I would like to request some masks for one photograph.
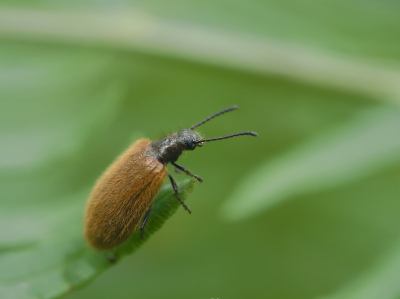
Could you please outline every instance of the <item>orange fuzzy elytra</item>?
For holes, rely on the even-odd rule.
[[[88,199],[85,215],[85,226],[84,230],[85,236],[91,246],[98,250],[104,250],[113,248],[121,244],[132,234],[142,219],[141,229],[143,235],[150,213],[153,200],[159,191],[166,176],[170,179],[175,195],[184,207],[190,213],[189,209],[178,196],[178,189],[175,181],[167,171],[166,165],[170,163],[178,169],[202,182],[201,178],[192,174],[185,168],[175,163],[184,150],[194,150],[197,146],[202,147],[204,142],[219,140],[242,135],[258,136],[255,132],[245,131],[216,138],[202,139],[193,129],[199,126],[212,118],[229,111],[237,109],[235,105],[216,113],[190,128],[168,136],[158,141],[152,142],[147,139],[141,139],[135,142],[104,172],[95,185]]]

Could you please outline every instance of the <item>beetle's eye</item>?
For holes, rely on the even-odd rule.
[[[190,149],[194,149],[196,146],[196,144],[195,144],[193,139],[188,139],[187,144],[188,148]]]
[[[193,138],[187,138],[185,141],[185,148],[188,150],[193,150],[195,149],[197,144],[195,143]]]

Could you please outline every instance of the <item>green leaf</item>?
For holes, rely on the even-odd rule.
[[[172,186],[164,186],[154,201],[144,237],[140,238],[140,230],[136,230],[128,240],[113,250],[99,252],[88,246],[83,236],[83,215],[86,191],[66,199],[70,204],[62,206],[54,206],[50,209],[47,205],[33,211],[20,212],[3,210],[0,219],[0,268],[8,271],[0,271],[0,298],[37,299],[54,298],[78,288],[87,283],[125,255],[131,253],[143,244],[152,235],[163,226],[166,220],[174,214],[180,205],[173,193]],[[185,200],[194,187],[194,181],[187,180],[178,184],[180,197]],[[14,227],[11,235],[9,231],[10,226]]]
[[[236,187],[231,196],[223,206],[223,214],[226,219],[233,220],[243,219],[254,215],[296,196],[339,186],[363,178],[400,160],[400,140],[399,136],[400,120],[399,110],[389,107],[365,112],[358,115],[351,121],[340,125],[332,130],[324,132],[321,136],[310,139],[270,161],[266,161],[250,174]]]
[[[234,31],[213,29],[188,22],[178,22],[143,13],[134,9],[130,11],[102,13],[67,12],[12,9],[2,8],[0,12],[0,36],[21,40],[36,40],[49,43],[63,43],[69,45],[94,45],[99,48],[141,51],[153,54],[169,56],[187,60],[231,68],[260,75],[276,74],[313,84],[353,91],[367,95],[377,95],[376,99],[395,103],[399,105],[400,90],[398,84],[400,77],[400,71],[395,68],[389,68],[385,65],[339,55],[330,55],[318,49],[306,48],[290,43],[279,42],[267,39],[263,36],[239,34]],[[394,28],[393,33],[398,33],[398,29]],[[314,26],[321,26],[320,22]],[[24,20],[22,23],[15,20]]]
[[[321,297],[321,299],[377,299],[375,298],[384,299],[396,299],[400,297],[400,242],[397,241],[397,244],[393,245],[387,250],[366,270],[359,277],[348,282],[330,295]]]

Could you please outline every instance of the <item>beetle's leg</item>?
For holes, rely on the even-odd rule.
[[[178,200],[189,213],[191,213],[190,209],[186,206],[184,202],[179,198],[178,193],[178,188],[176,183],[172,176],[168,173],[169,178],[171,182],[174,192],[175,197],[178,199]]]
[[[142,223],[140,227],[141,233],[141,238],[143,238],[146,226],[148,222],[152,206],[151,204],[150,206],[146,212],[143,219]]]
[[[195,178],[200,182],[204,181],[199,177],[198,176],[191,173],[184,167],[173,162],[171,164],[178,169],[184,172],[188,175],[193,177],[194,178]]]

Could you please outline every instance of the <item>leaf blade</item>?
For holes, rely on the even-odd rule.
[[[120,260],[124,256],[131,253],[142,245],[158,230],[164,225],[165,221],[175,213],[180,205],[175,197],[171,186],[164,186],[154,200],[152,212],[144,238],[140,239],[140,233],[138,229],[123,244],[112,250],[99,252],[94,250],[84,241],[83,236],[79,231],[82,223],[78,220],[73,232],[61,239],[56,237],[46,236],[38,245],[14,251],[0,253],[0,267],[4,268],[13,269],[13,273],[1,272],[3,274],[0,278],[0,298],[7,298],[52,298],[57,297],[87,284],[115,262],[110,262],[110,257]],[[189,194],[194,190],[194,180],[186,180],[178,184],[182,200],[186,200]],[[55,219],[59,222],[69,223],[83,212],[82,201],[78,204],[73,202],[71,212],[75,213],[73,218],[70,214],[64,214],[65,219]],[[51,234],[60,234],[57,225]],[[15,269],[16,265],[21,265],[20,270]]]
[[[396,109],[385,108],[364,112],[357,116],[353,120],[325,133],[326,135],[313,138],[283,154],[274,160],[265,162],[260,166],[245,180],[237,187],[234,193],[222,207],[222,216],[228,220],[240,220],[256,214],[296,195],[310,193],[338,186],[355,181],[400,160],[400,139],[397,135],[400,124],[400,114]]]
[[[326,51],[310,48],[302,47],[290,42],[279,42],[260,36],[246,35],[193,24],[189,22],[178,22],[133,10],[129,12],[94,14],[79,12],[64,12],[15,9],[2,8],[0,12],[0,36],[7,37],[11,36],[19,40],[32,39],[47,43],[60,43],[78,45],[94,45],[103,48],[143,51],[154,54],[158,54],[235,69],[260,75],[278,75],[313,84],[353,91],[370,96],[372,94],[376,95],[375,99],[399,104],[400,89],[398,83],[400,79],[400,71],[395,68],[388,68],[373,62],[362,61],[354,57],[347,57],[343,55],[329,55]],[[23,25],[14,21],[19,19],[24,19]]]
[[[398,240],[396,244],[393,245],[378,257],[367,270],[356,278],[350,281],[331,294],[321,297],[324,299],[373,299],[377,298],[384,299],[395,299],[400,297],[400,286],[398,282],[400,278],[400,243]]]

